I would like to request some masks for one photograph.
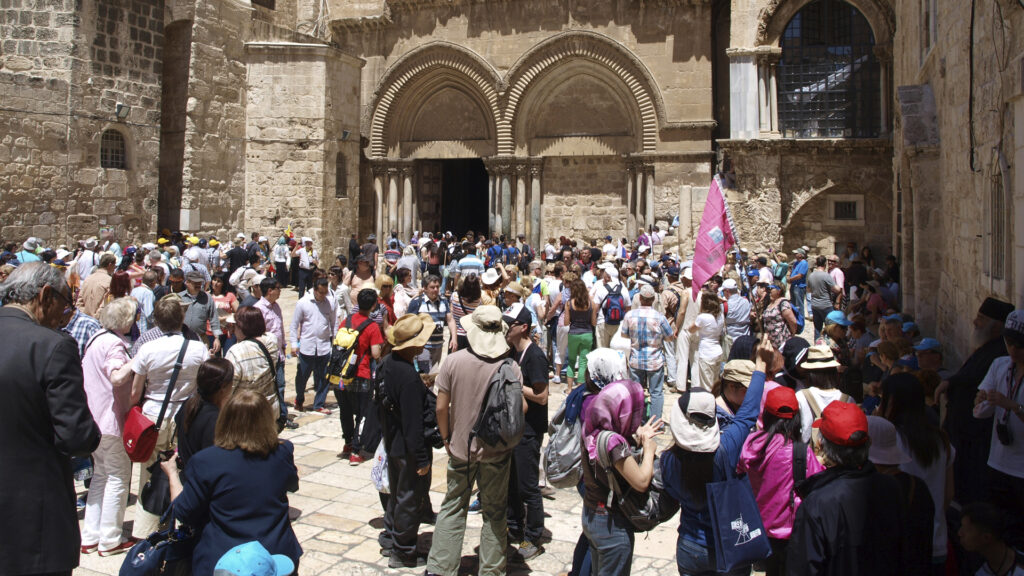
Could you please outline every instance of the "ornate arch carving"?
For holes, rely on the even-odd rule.
[[[424,74],[431,74],[440,71],[457,74],[467,78],[467,83],[477,88],[486,102],[494,122],[498,124],[500,117],[498,94],[501,83],[500,76],[483,58],[466,48],[449,42],[437,41],[421,47],[403,56],[394,63],[385,74],[371,98],[371,115],[369,123],[369,158],[384,158],[387,154],[387,134],[392,120],[391,107],[406,87]]]
[[[768,0],[767,5],[759,12],[756,45],[777,45],[785,28],[796,13],[805,6],[815,0]],[[895,28],[895,16],[888,0],[843,0],[861,12],[868,21],[874,34],[876,45],[886,45],[892,42]]]
[[[498,125],[498,154],[513,154],[515,149],[515,138],[513,131],[519,106],[532,81],[549,69],[568,58],[585,58],[599,63],[614,73],[628,88],[635,99],[640,112],[642,132],[641,142],[643,151],[655,151],[659,122],[663,124],[665,116],[663,101],[652,76],[641,61],[628,49],[607,36],[587,31],[568,31],[553,36],[522,56],[510,69],[505,77],[508,88],[504,113]]]

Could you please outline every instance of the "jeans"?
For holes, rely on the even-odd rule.
[[[287,408],[284,397],[285,393],[285,374],[284,370],[285,362],[285,358],[280,358],[277,364],[276,371],[276,382],[279,407],[279,421],[283,423],[287,420]]]
[[[634,546],[634,531],[628,521],[618,513],[605,508],[595,509],[584,506],[582,516],[582,525],[584,534],[589,542],[591,554],[591,573],[602,576],[629,576],[631,569],[631,564]]]
[[[351,447],[354,454],[358,454],[362,451],[373,452],[377,446],[375,442],[371,445],[366,441],[371,440],[368,436],[371,430],[360,430],[362,425],[371,409],[370,389],[370,380],[357,378],[343,390],[337,386],[333,391],[338,404],[339,414],[344,442]],[[379,424],[376,428],[377,441],[379,442]]]
[[[676,342],[665,339],[663,342],[662,350],[665,358],[665,369],[667,382],[670,386],[675,387],[678,379],[677,370],[676,356],[675,352],[676,348]]]
[[[310,269],[298,268],[298,297],[301,299],[304,295],[307,289],[312,289],[312,270]]]
[[[537,545],[543,535],[544,523],[544,508],[539,486],[539,469],[541,438],[528,429],[513,452],[508,495],[509,508],[508,515],[508,531],[515,541],[527,541]]]
[[[820,337],[824,322],[829,313],[833,311],[833,307],[823,308],[818,308],[812,307],[812,318],[814,329],[814,339],[816,340]]]
[[[737,568],[727,572],[718,572],[715,567],[715,560],[709,553],[707,548],[687,539],[679,537],[677,541],[677,566],[680,576],[717,576],[721,575],[732,576],[749,576],[751,570],[750,566]]]
[[[800,312],[801,316],[806,316],[805,312],[806,290],[806,285],[791,285],[791,302]]]
[[[322,408],[325,402],[328,389],[328,384],[325,372],[330,355],[314,356],[300,353],[295,380],[296,397],[295,402],[297,406],[304,404],[306,386],[311,372],[313,376],[315,392],[313,406],[314,410]]]
[[[587,355],[594,347],[594,342],[593,335],[588,332],[579,334],[568,334],[567,373],[568,377],[582,381],[585,377],[587,365]]]
[[[650,412],[643,417],[645,421],[652,416],[662,417],[664,406],[664,395],[663,388],[665,372],[664,367],[659,368],[653,371],[634,369],[630,366],[629,370],[630,378],[639,383],[649,392],[650,398]]]
[[[120,436],[103,435],[97,449],[93,454],[94,470],[86,507],[84,523],[81,534],[83,545],[99,544],[99,550],[106,551],[112,549],[119,545],[122,539],[122,526],[127,503],[128,487],[130,480],[131,464],[126,453]]]
[[[447,492],[436,521],[432,544],[426,567],[427,572],[447,576],[457,576],[461,561],[463,541],[466,528],[466,519],[472,493],[472,484],[475,479],[480,491],[482,525],[479,550],[479,576],[497,576],[506,574],[507,522],[507,494],[511,460],[508,455],[499,460],[492,462],[466,462],[449,457],[447,472]]]

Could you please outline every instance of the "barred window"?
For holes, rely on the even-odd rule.
[[[336,198],[348,198],[347,183],[347,168],[344,155],[339,152],[336,157],[336,176],[335,180]]]
[[[838,201],[833,204],[833,220],[858,220],[858,203],[855,201]]]
[[[781,131],[786,138],[869,138],[878,136],[880,127],[880,67],[873,50],[875,42],[869,23],[857,9],[842,0],[815,0],[802,8],[787,25],[781,40],[782,55],[778,67],[778,112]]]
[[[108,129],[102,133],[101,138],[100,163],[102,168],[124,170],[127,168],[126,155],[126,146],[125,139],[122,133],[114,129]]]

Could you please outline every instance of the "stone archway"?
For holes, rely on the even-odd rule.
[[[758,28],[756,42],[757,46],[777,46],[785,28],[793,17],[805,6],[815,0],[770,0],[760,12],[758,18]],[[887,0],[844,0],[862,13],[868,21],[872,29],[877,44],[887,44],[891,42],[895,29],[895,16],[892,8]]]

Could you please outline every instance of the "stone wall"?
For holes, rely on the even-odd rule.
[[[902,239],[904,285],[909,307],[923,319],[924,333],[940,337],[950,364],[970,354],[971,320],[983,298],[992,295],[1024,306],[1024,246],[1015,224],[1020,220],[1024,190],[1011,184],[1021,173],[1013,154],[1024,137],[1023,118],[1013,112],[1014,104],[1021,96],[1021,60],[1024,55],[1024,10],[1011,1],[976,2],[974,37],[973,87],[970,62],[971,2],[938,2],[938,14],[931,15],[938,27],[930,48],[920,32],[921,2],[896,2],[897,33],[894,42],[894,84],[899,90],[896,124],[893,202],[902,201],[903,227],[895,232]],[[993,274],[990,257],[998,247],[1006,257],[1003,274]],[[993,219],[1001,219],[1006,231],[1002,247],[993,246]],[[995,183],[1004,183],[1003,214],[993,214]],[[973,120],[969,112],[973,96]]]
[[[618,238],[625,235],[627,209],[625,203],[626,181],[626,166],[621,157],[560,157],[545,159],[542,177],[544,195],[542,217],[545,236],[556,237],[564,235],[579,239],[589,239],[606,233]]]
[[[55,245],[97,234],[101,226],[114,226],[120,236],[134,238],[155,226],[156,161],[159,142],[160,81],[163,37],[163,1],[149,2],[122,0],[96,0],[45,2],[38,0],[12,0],[4,4],[4,20],[0,27],[0,99],[8,109],[0,113],[0,163],[5,164],[0,177],[0,210],[4,215],[0,233],[5,239],[22,240],[31,234]],[[100,168],[100,135],[109,128],[124,134],[127,145],[127,170]],[[129,106],[126,118],[116,118],[117,104]]]

